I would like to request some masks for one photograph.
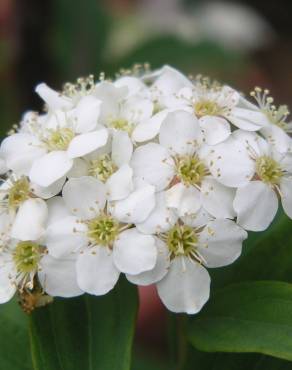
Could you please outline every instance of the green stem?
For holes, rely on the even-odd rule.
[[[177,353],[177,365],[176,370],[183,370],[187,356],[187,346],[186,331],[187,317],[183,315],[178,315],[176,321],[177,319],[177,346],[178,344]]]

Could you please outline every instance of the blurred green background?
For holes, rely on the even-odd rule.
[[[256,0],[242,1],[146,0],[0,0],[0,137],[4,136],[7,131],[13,124],[18,122],[25,111],[41,109],[41,102],[33,91],[36,84],[44,80],[56,89],[60,89],[63,83],[92,73],[98,76],[101,71],[112,77],[122,68],[132,67],[136,63],[149,63],[153,69],[167,63],[193,75],[200,73],[225,82],[246,93],[253,89],[254,85],[270,88],[277,102],[289,105],[292,101],[292,24],[290,17],[292,6],[290,2],[285,0],[271,1]],[[161,308],[145,294],[143,300],[150,300],[140,305],[147,308],[140,316],[137,337],[141,347],[151,347],[154,353],[161,353],[166,345],[163,332],[165,322]],[[152,368],[151,361],[138,355],[136,369]]]

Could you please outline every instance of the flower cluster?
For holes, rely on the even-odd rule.
[[[66,84],[62,92],[56,92],[43,83],[37,86],[36,91],[45,103],[44,113],[27,112],[20,123],[1,144],[0,155],[1,186],[0,243],[0,302],[5,303],[17,292],[24,302],[35,293],[48,299],[35,301],[36,306],[55,296],[72,297],[85,293],[100,296],[113,289],[122,272],[131,283],[141,285],[156,284],[159,296],[168,309],[175,312],[197,313],[209,298],[210,288],[209,268],[216,268],[230,264],[240,256],[243,242],[247,237],[247,230],[260,231],[268,228],[278,210],[278,198],[288,216],[292,218],[292,162],[290,130],[292,126],[287,121],[288,110],[283,105],[277,109],[267,91],[256,88],[252,94],[256,103],[251,103],[229,86],[213,83],[204,78],[190,79],[168,65],[157,71],[137,70],[120,75],[113,81],[101,78],[96,84],[92,77],[77,80],[77,84]]]

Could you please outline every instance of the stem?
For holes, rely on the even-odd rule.
[[[179,315],[176,320],[177,320],[177,346],[178,344],[177,353],[177,365],[176,370],[183,370],[187,356],[187,341],[185,331],[187,320],[186,316],[182,315]]]

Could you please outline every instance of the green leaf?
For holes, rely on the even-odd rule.
[[[209,269],[212,277],[212,284],[213,288],[220,288],[232,283],[255,280],[280,280],[292,282],[292,235],[291,231],[292,227],[292,221],[285,215],[281,214],[274,223],[271,228],[264,232],[260,233],[254,233],[248,238],[246,243],[244,243],[243,254],[236,262],[231,265],[224,268],[216,269]]]
[[[87,296],[71,299],[59,299],[51,305],[36,310],[31,317],[30,329],[31,333],[32,355],[35,370],[130,370],[131,354],[137,309],[137,299],[136,288],[123,279],[113,291],[102,297]]]
[[[29,339],[27,329],[27,316],[22,311],[15,301],[12,301],[8,303],[0,306],[0,333],[1,331],[0,340],[0,369],[11,370],[31,370],[31,364],[29,344]]]
[[[233,353],[211,353],[201,352],[189,346],[188,351],[188,357],[187,362],[183,370],[248,370],[292,370],[292,362],[260,354],[251,354],[245,353],[241,354]]]
[[[197,348],[204,351],[217,352],[256,352],[273,356],[292,361],[292,288],[291,284],[280,282],[252,282],[237,284],[227,287],[216,293],[203,310],[201,314],[190,320],[189,324],[188,333],[190,342]]]

